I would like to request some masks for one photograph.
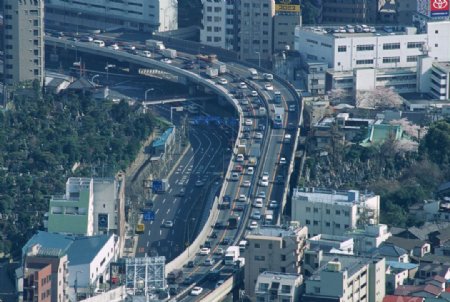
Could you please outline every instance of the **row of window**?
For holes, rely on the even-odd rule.
[[[357,51],[373,51],[375,46],[376,45],[370,44],[365,44],[361,45],[357,45],[356,48]],[[383,50],[387,50],[400,49],[401,47],[400,43],[396,42],[397,43],[384,43],[383,46]],[[407,44],[407,48],[411,49],[412,48],[420,48],[423,46],[423,42],[408,42]],[[346,52],[347,50],[347,46],[341,45],[342,46],[338,46],[338,52]],[[306,40],[309,42],[316,42],[315,45],[318,42],[311,40]],[[322,44],[324,47],[323,43]]]
[[[396,63],[400,62],[400,57],[384,57],[383,59],[383,63]],[[356,64],[358,65],[362,65],[373,64],[375,60],[371,59],[365,59],[363,60],[356,60]],[[407,62],[417,62],[418,58],[418,56],[407,56]]]
[[[351,212],[347,211],[335,210],[335,215],[341,215],[341,212],[343,212],[344,216],[348,217],[350,213]],[[313,212],[316,213],[318,213],[320,209],[316,208],[313,208]],[[311,208],[310,207],[306,207],[306,212],[309,213],[311,212]],[[330,209],[326,209],[326,214],[330,215],[331,214],[331,210]]]
[[[317,226],[319,225],[319,221],[313,220],[312,226],[313,224],[313,226]],[[334,226],[339,229],[341,228],[341,224],[339,223],[334,223]],[[306,225],[311,225],[311,221],[307,219],[305,222]],[[327,227],[331,227],[331,223],[330,222],[326,222],[325,225]],[[344,227],[344,229],[349,229],[349,225],[345,224]]]

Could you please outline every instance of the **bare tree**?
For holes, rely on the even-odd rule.
[[[401,106],[403,102],[401,97],[391,88],[382,87],[378,87],[373,90],[369,91],[357,91],[356,100],[356,107],[359,108],[397,108]]]

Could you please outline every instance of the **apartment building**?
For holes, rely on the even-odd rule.
[[[292,226],[287,228],[283,228],[275,226],[265,226],[251,232],[246,238],[248,245],[244,253],[245,261],[245,292],[248,297],[255,298],[255,288],[259,275],[265,271],[298,274],[300,273],[300,262],[303,256],[304,251],[306,247],[307,227]]]
[[[202,10],[203,15],[202,22],[202,28],[200,31],[200,41],[205,44],[230,50],[238,50],[238,39],[237,39],[239,30],[240,10],[240,1],[236,0],[202,0],[203,9]]]
[[[244,60],[249,60],[258,63],[260,62],[267,63],[272,60],[273,48],[273,17],[275,14],[275,4],[274,0],[241,0],[240,23],[240,58]]]
[[[299,301],[300,296],[301,292],[300,287],[303,283],[303,279],[301,275],[274,272],[262,272],[258,277],[256,285],[255,290],[256,301],[261,302],[292,302]]]
[[[447,36],[450,31],[450,21],[429,21],[422,31],[414,27],[354,27],[296,27],[295,49],[301,53],[303,60],[324,62],[328,64],[326,90],[339,88],[352,93],[358,90],[372,90],[377,87],[392,87],[399,93],[412,92],[430,92],[430,84],[428,80],[432,62],[450,61],[450,41]]]
[[[433,97],[440,100],[446,100],[450,99],[450,61],[445,62],[433,62],[431,69],[431,73],[430,77],[431,79],[430,88],[430,92]]]
[[[327,0],[325,1],[321,1],[319,8],[321,11],[322,23],[342,24],[355,23],[365,23],[372,24],[376,22],[378,10],[378,0]]]
[[[32,0],[28,1],[22,0],[3,0],[3,24],[4,31],[3,35],[4,55],[4,81],[7,86],[14,86],[21,82],[37,80],[42,87],[44,80],[45,53],[44,52],[44,0]]]
[[[67,292],[68,286],[68,257],[66,251],[62,249],[45,247],[40,244],[32,244],[22,249],[22,266],[16,272],[18,280],[18,284],[22,284],[23,289],[19,294],[24,301],[39,301],[62,302],[69,301],[69,297]]]
[[[287,1],[279,0],[275,0],[275,14],[273,20],[273,49],[274,53],[284,51],[288,49],[294,49],[295,39],[295,30],[296,26],[301,26],[302,22],[300,10],[300,0],[293,0]]]
[[[385,258],[363,258],[350,255],[334,255],[330,254],[323,258],[319,268],[314,274],[305,280],[305,292],[301,301],[308,302],[328,301],[345,302],[361,301],[374,302],[381,302],[385,294]]]
[[[366,253],[375,248],[377,248],[390,237],[393,235],[388,231],[388,226],[384,224],[370,225],[371,224],[363,226],[365,227],[346,232],[346,236],[352,237],[355,243],[355,251],[357,254]]]
[[[309,237],[319,234],[339,235],[343,235],[348,231],[369,223],[378,223],[380,212],[380,196],[371,194],[361,194],[358,190],[340,191],[312,188],[304,188],[302,189],[295,189],[292,198],[292,220],[308,227]]]
[[[85,0],[71,1],[65,0],[46,0],[46,14],[45,19],[47,24],[67,28],[67,31],[78,31],[84,31],[88,29],[93,29],[105,31],[117,29],[128,29],[149,32],[158,31],[162,32],[178,29],[178,5],[177,0],[131,0],[127,1]]]

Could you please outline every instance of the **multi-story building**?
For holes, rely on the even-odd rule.
[[[93,206],[94,202],[93,185],[93,178],[73,178],[68,179],[66,183],[66,191],[65,195],[59,196],[52,196],[49,207],[48,226],[48,232],[55,232],[79,235],[84,235],[91,236],[94,232],[94,223]]]
[[[450,62],[449,61],[445,62],[433,62],[431,70],[431,75],[430,92],[433,97],[440,100],[446,100],[450,99]]]
[[[300,295],[300,287],[303,283],[303,279],[301,275],[274,272],[262,272],[258,277],[256,285],[255,290],[256,301],[261,302],[292,302],[299,301]]]
[[[385,259],[376,257],[372,258],[363,258],[351,255],[330,255],[323,258],[318,270],[311,276],[305,280],[305,292],[302,298],[304,302],[330,301],[337,302],[363,301],[374,302],[381,302],[385,294]]]
[[[365,23],[372,24],[377,21],[378,5],[378,0],[360,0],[356,1],[352,0],[328,0],[326,1],[320,1],[321,5],[319,8],[321,9],[322,21],[324,23],[342,24],[361,23]]]
[[[290,49],[294,49],[295,35],[295,28],[302,24],[300,9],[300,1],[298,0],[285,1],[279,0],[275,0],[275,14],[273,20],[273,51],[278,52]]]
[[[380,210],[380,196],[371,194],[361,194],[356,190],[342,191],[324,190],[313,188],[305,188],[301,189],[295,189],[292,198],[292,220],[308,227],[309,236],[314,236],[318,234],[343,235],[347,231],[359,227],[368,223],[378,223]]]
[[[240,23],[240,58],[244,60],[249,60],[259,64],[262,62],[267,63],[272,60],[273,46],[273,17],[275,13],[275,4],[274,0],[241,0]]]
[[[447,36],[450,29],[450,21],[429,21],[423,30],[412,27],[385,27],[381,28],[369,27],[346,28],[297,27],[295,49],[300,52],[304,60],[326,62],[328,66],[326,85],[326,90],[337,89],[343,89],[350,93],[354,93],[359,90],[372,90],[378,87],[388,87],[393,88],[398,92],[430,92],[430,83],[428,79],[433,61],[450,61],[450,42]]]
[[[355,251],[357,254],[366,253],[375,248],[377,248],[392,235],[388,230],[388,226],[383,224],[373,225],[368,224],[364,226],[364,228],[357,229],[346,232],[346,236],[352,237],[355,243]]]
[[[245,291],[247,296],[254,297],[255,291],[255,287],[259,274],[266,271],[299,274],[300,272],[300,262],[303,256],[304,251],[306,247],[307,229],[306,227],[293,226],[288,228],[283,228],[274,226],[272,227],[267,226],[258,229],[251,232],[246,238],[248,245],[244,253],[245,261]]]
[[[202,43],[230,50],[238,50],[238,34],[240,15],[239,16],[240,9],[239,7],[240,1],[236,0],[202,0],[203,8],[202,28],[200,32],[200,40]]]
[[[68,288],[68,258],[66,250],[50,247],[46,247],[39,244],[32,244],[22,248],[22,266],[18,275],[19,283],[23,284],[23,292],[19,294],[23,297],[23,301],[36,301],[35,296],[40,301],[62,302],[69,301],[67,290]]]
[[[178,11],[178,5],[177,0],[138,0],[126,1],[86,0],[71,1],[63,0],[46,0],[46,14],[45,18],[48,25],[53,25],[67,28],[68,31],[83,31],[87,29],[94,29],[106,31],[121,28],[148,32],[157,31],[163,32],[178,29],[178,23],[177,19]]]
[[[45,57],[44,52],[44,0],[32,0],[28,1],[10,0],[3,0],[3,24],[4,31],[3,35],[4,43],[4,80],[6,85],[11,86],[16,85],[21,82],[37,80],[42,87],[44,80],[44,61]]]

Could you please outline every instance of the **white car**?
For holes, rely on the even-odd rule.
[[[230,180],[233,181],[237,181],[239,178],[239,174],[237,172],[233,172],[231,175]]]
[[[249,180],[245,180],[242,184],[243,187],[250,187],[251,186],[251,182]]]
[[[261,212],[259,211],[255,211],[251,216],[252,219],[259,220],[261,219]]]
[[[119,46],[117,44],[113,44],[108,47],[109,48],[115,50],[119,50]]]
[[[195,286],[197,287],[194,287],[191,291],[191,295],[197,296],[201,294],[203,292],[203,288],[201,287]]]
[[[260,198],[256,198],[253,204],[254,207],[257,208],[262,208],[263,206],[263,200]]]
[[[274,90],[273,89],[273,85],[269,83],[266,83],[264,86],[265,90],[270,91]]]
[[[263,134],[259,132],[256,132],[254,136],[255,139],[262,139],[263,138]]]
[[[168,220],[164,222],[164,227],[168,228],[172,228],[174,225],[173,221],[169,220]]]
[[[252,92],[251,90],[251,96],[256,97],[258,96],[258,92],[253,90]]]
[[[223,255],[224,253],[224,249],[222,248],[217,248],[214,253],[214,254],[219,255]]]
[[[258,223],[256,221],[252,221],[249,226],[250,229],[254,229],[258,228]]]
[[[262,187],[268,187],[269,184],[268,180],[262,179],[259,181],[259,185]]]
[[[208,248],[204,247],[206,248],[201,248],[200,253],[200,255],[209,255],[210,253],[210,248]]]
[[[240,104],[243,105],[248,105],[249,103],[250,102],[246,99],[242,99],[241,101],[240,99]]]
[[[286,164],[287,160],[286,162],[286,158],[282,157],[281,156],[279,163],[280,164]]]
[[[144,50],[138,53],[140,54],[138,55],[149,58],[152,56],[150,51],[146,50]]]
[[[254,173],[254,168],[252,167],[248,167],[247,170],[247,175],[253,175]]]
[[[245,125],[248,126],[252,126],[253,125],[253,121],[250,119],[246,119],[245,121]]]
[[[204,263],[202,263],[206,266],[210,266],[214,265],[214,260],[212,259],[205,259]]]
[[[223,78],[219,78],[218,83],[222,85],[224,85],[228,84],[228,83],[227,79]]]
[[[173,62],[168,58],[165,58],[161,59],[161,62],[168,63],[166,64],[170,64]]]
[[[269,208],[273,209],[278,208],[278,202],[275,200],[271,200],[269,204]]]
[[[246,202],[247,201],[247,197],[243,194],[241,194],[238,199],[239,202]]]
[[[244,160],[244,155],[242,154],[238,154],[236,158],[236,162],[243,162]]]
[[[244,82],[240,82],[239,87],[239,88],[243,89],[247,89],[247,84]]]

